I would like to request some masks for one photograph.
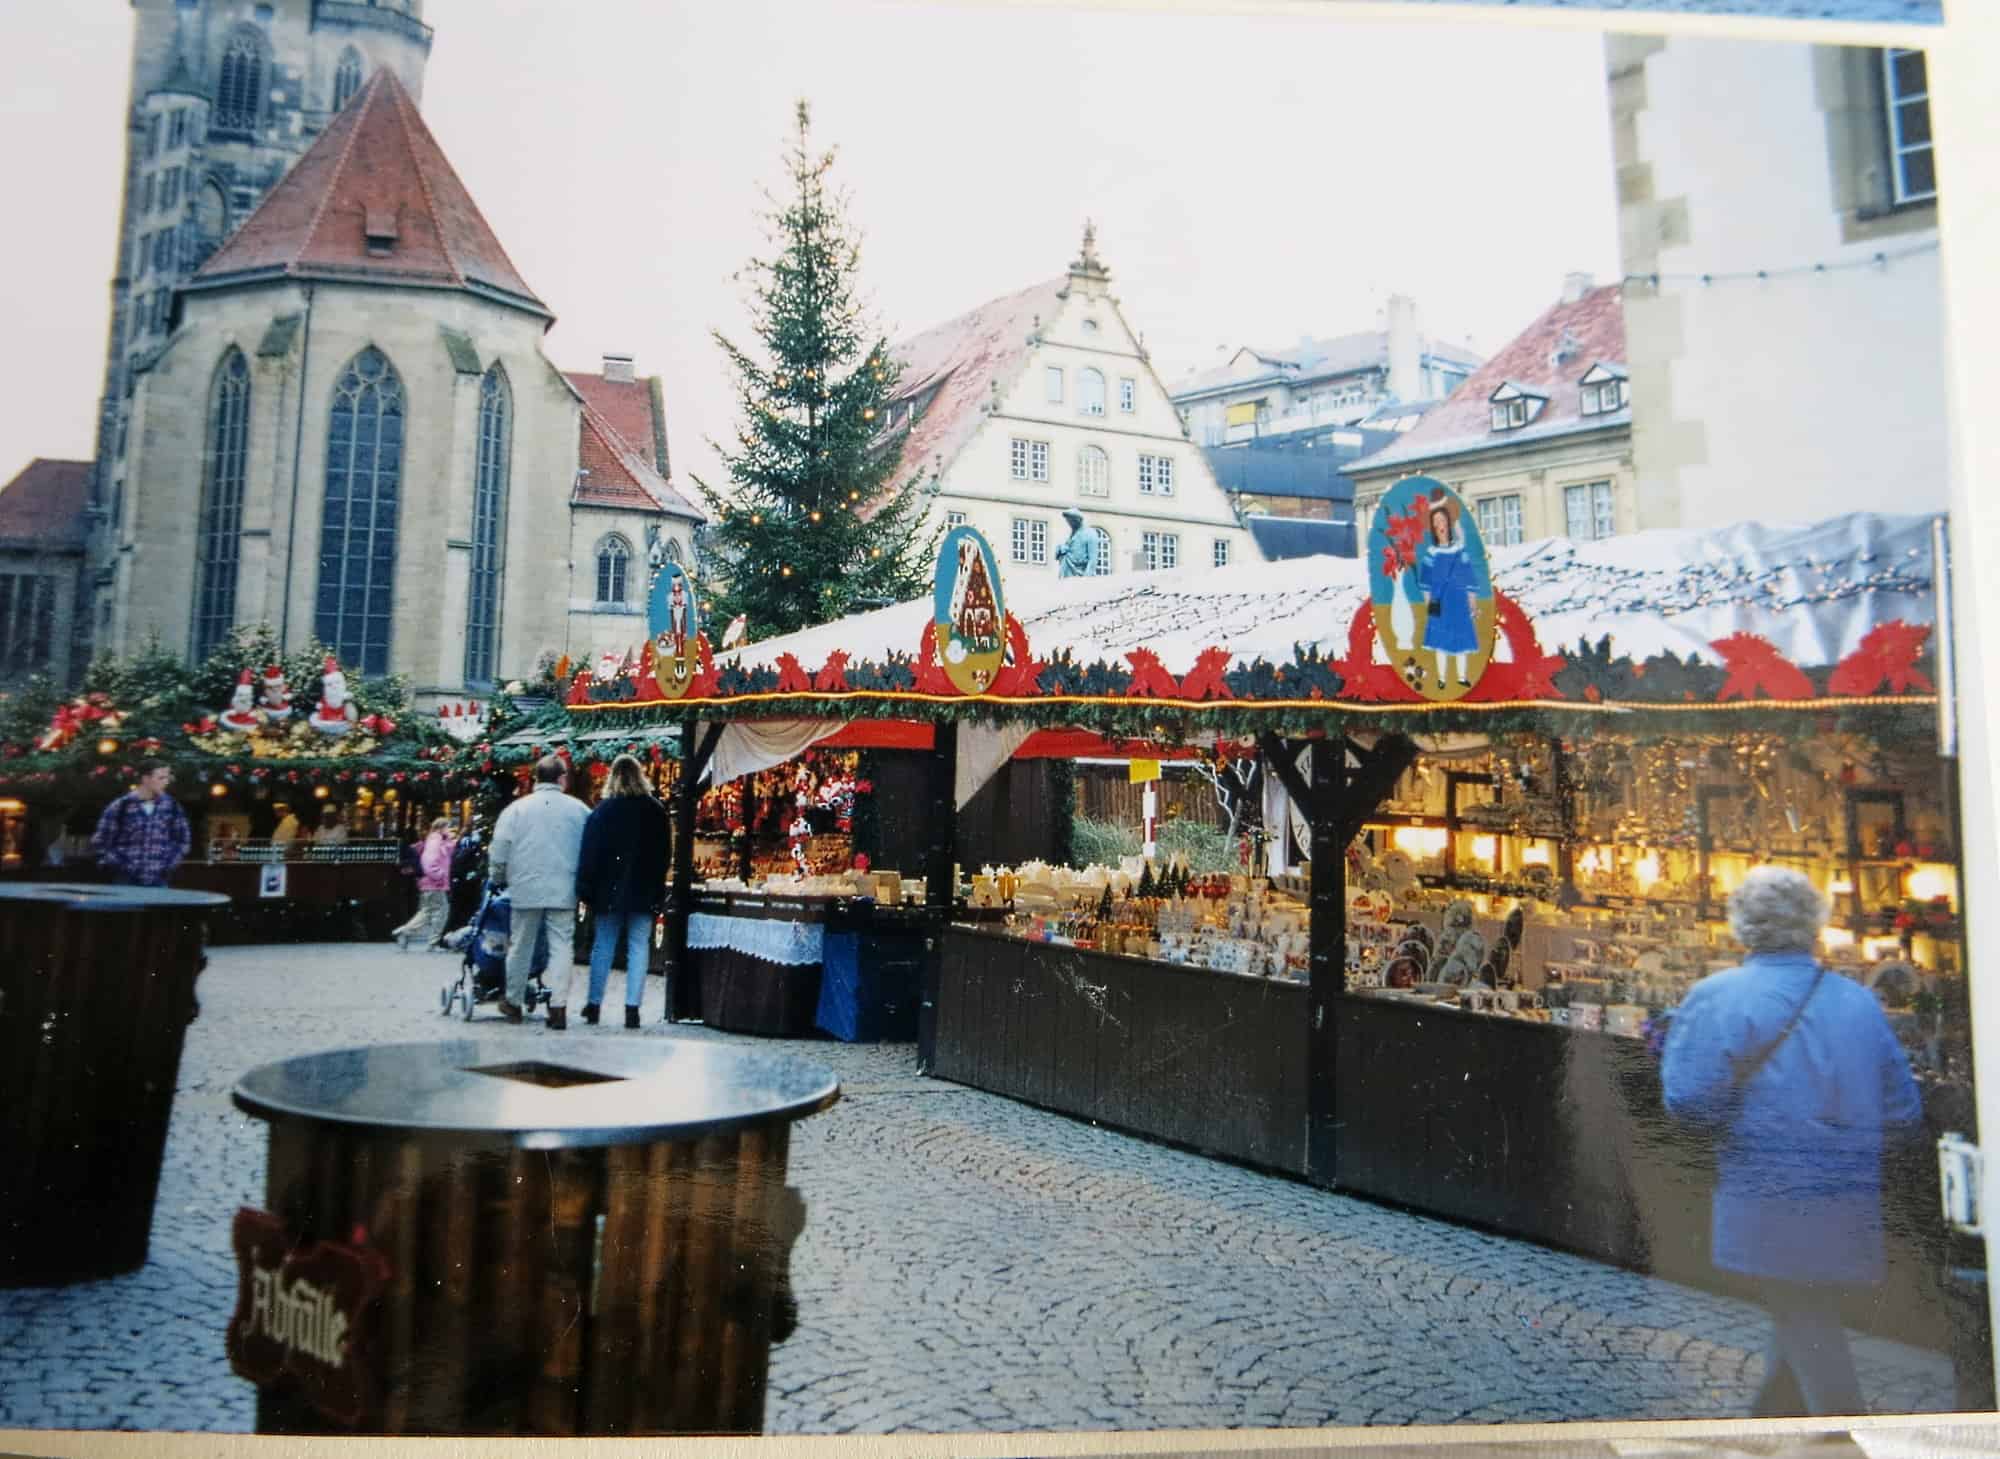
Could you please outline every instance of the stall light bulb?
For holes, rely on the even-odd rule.
[[[1828,890],[1831,895],[1851,895],[1854,890],[1854,885],[1851,879],[1843,877],[1830,882]]]
[[[1920,864],[1908,874],[1905,880],[1905,894],[1912,900],[1930,902],[1944,897],[1956,902],[1956,878],[1950,866],[1935,864]]]
[[[1552,860],[1549,848],[1544,843],[1531,843],[1523,849],[1521,858],[1523,866],[1549,866]]]
[[[1471,853],[1474,859],[1491,864],[1497,853],[1497,838],[1491,835],[1478,835],[1473,838],[1471,844]]]
[[[1823,948],[1830,952],[1838,950],[1853,949],[1856,940],[1854,933],[1846,928],[1829,925],[1823,928],[1820,935]]]
[[[1641,889],[1647,888],[1659,881],[1661,874],[1660,860],[1655,852],[1649,851],[1634,864],[1634,880]]]

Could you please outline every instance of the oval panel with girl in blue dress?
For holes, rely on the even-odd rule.
[[[1485,548],[1472,513],[1453,490],[1431,477],[1413,476],[1396,483],[1377,504],[1369,529],[1366,551],[1377,634],[1390,663],[1412,688],[1429,700],[1458,700],[1478,684],[1492,653],[1497,611]]]

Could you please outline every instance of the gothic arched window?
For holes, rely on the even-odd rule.
[[[1112,539],[1109,531],[1102,527],[1094,526],[1090,530],[1095,536],[1095,550],[1092,567],[1092,575],[1109,575],[1113,572],[1112,551]]]
[[[372,345],[350,360],[336,382],[329,422],[315,626],[318,638],[337,654],[343,665],[373,676],[388,672],[405,412],[404,391],[393,365]]]
[[[262,118],[266,71],[266,56],[263,38],[253,27],[243,26],[232,35],[223,54],[216,88],[211,131],[216,134],[254,137]]]
[[[621,535],[611,534],[600,541],[596,555],[596,601],[601,604],[625,604],[626,590],[631,547]]]
[[[198,664],[225,641],[234,625],[243,499],[246,469],[250,382],[246,358],[232,345],[217,367],[212,381],[205,441],[203,486],[197,522],[194,602],[190,651],[191,659]]]
[[[678,539],[668,538],[665,549],[665,556],[667,561],[675,565],[685,567],[683,550]]]
[[[496,362],[482,378],[472,518],[470,578],[468,588],[464,674],[468,684],[487,685],[494,679],[499,615],[502,544],[511,460],[511,393],[504,370]]]
[[[363,62],[358,52],[351,45],[343,52],[336,69],[332,109],[338,113],[360,89],[363,79]]]

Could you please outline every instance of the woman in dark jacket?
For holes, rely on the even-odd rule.
[[[650,793],[638,759],[622,754],[611,765],[603,797],[585,823],[578,863],[577,896],[595,915],[587,1001],[582,1013],[585,1023],[596,1024],[619,938],[626,946],[626,1028],[639,1028],[639,1007],[649,963],[654,916],[662,895],[669,857],[670,827],[666,811]]]

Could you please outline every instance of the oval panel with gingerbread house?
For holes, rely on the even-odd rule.
[[[962,525],[949,530],[942,543],[934,583],[934,634],[939,664],[950,683],[964,694],[986,693],[1003,665],[1006,642],[1006,617],[997,562],[988,543],[976,529]]]

